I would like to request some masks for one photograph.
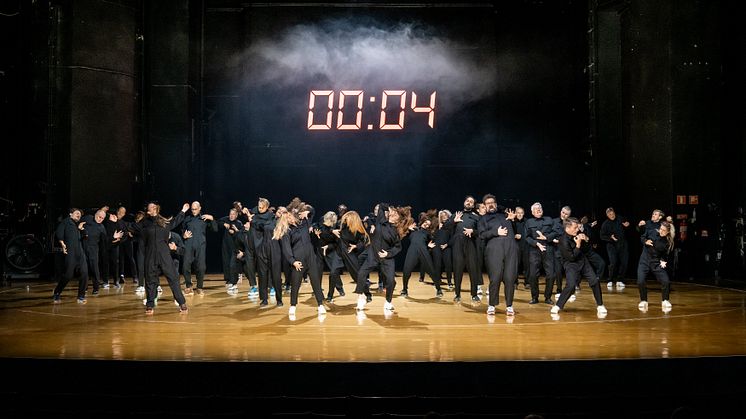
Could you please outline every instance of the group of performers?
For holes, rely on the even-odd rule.
[[[285,206],[274,207],[263,197],[250,209],[235,201],[227,215],[220,218],[204,213],[199,202],[186,203],[172,218],[162,217],[160,205],[152,201],[130,221],[124,207],[112,211],[106,206],[84,216],[80,209],[72,208],[55,233],[65,259],[53,297],[55,303],[70,280],[79,276],[77,302],[85,305],[89,275],[96,295],[101,287],[122,287],[127,265],[139,293],[144,293],[145,314],[152,314],[160,291],[159,280],[161,273],[166,279],[181,313],[188,312],[185,295],[203,294],[208,232],[221,232],[222,262],[226,291],[237,294],[241,275],[250,282],[249,297],[258,296],[259,306],[267,306],[273,295],[277,306],[283,306],[283,291],[290,293],[289,317],[295,316],[301,282],[310,281],[318,313],[323,316],[336,293],[345,296],[342,273],[346,271],[354,281],[359,313],[372,301],[370,272],[378,271],[378,291],[385,291],[384,311],[394,312],[393,300],[396,283],[395,260],[406,238],[409,242],[403,264],[401,297],[408,298],[410,277],[418,266],[421,282],[427,273],[435,289],[435,296],[442,299],[444,286],[454,290],[453,302],[460,302],[464,270],[469,274],[471,302],[481,303],[484,271],[489,279],[487,315],[495,315],[502,285],[507,316],[514,316],[513,300],[520,272],[524,274],[524,286],[531,291],[530,305],[540,303],[538,277],[543,273],[546,279],[542,302],[550,305],[553,317],[573,301],[581,279],[587,279],[600,317],[607,315],[600,286],[606,277],[608,289],[624,288],[628,254],[626,238],[630,224],[609,207],[597,235],[593,230],[599,223],[571,217],[571,209],[563,206],[557,218],[545,216],[540,202],[531,205],[529,218],[522,207],[506,208],[497,204],[495,196],[487,193],[479,203],[471,196],[466,196],[460,211],[430,209],[413,219],[411,207],[379,203],[364,217],[343,205],[326,213],[315,223],[315,208],[297,197]],[[662,284],[662,310],[670,312],[668,263],[674,244],[674,227],[661,210],[654,210],[650,219],[638,222],[637,228],[643,248],[637,272],[641,312],[648,309],[646,281],[650,273]],[[607,250],[609,265],[597,251],[603,243]],[[321,283],[324,272],[329,272],[326,297]],[[184,276],[184,290],[180,283],[179,272]]]

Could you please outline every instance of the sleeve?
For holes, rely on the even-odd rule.
[[[530,221],[527,221],[524,228],[525,232],[525,238],[528,245],[532,247],[536,247],[537,241],[535,237],[534,238],[535,233],[535,229],[531,228],[528,223]]]
[[[64,223],[63,221],[62,223],[58,224],[55,234],[55,236],[58,241],[64,241],[64,232],[65,228]]]
[[[565,261],[574,262],[578,260],[581,254],[581,250],[577,247],[572,247],[572,241],[567,236],[563,236],[560,240],[560,250],[562,257]]]
[[[181,211],[178,211],[178,212],[171,221],[168,227],[171,231],[173,231],[178,227],[180,226],[185,217],[185,212]]]
[[[600,232],[600,238],[602,241],[611,242],[611,234],[610,224],[608,221],[604,221],[604,222],[601,227]]]
[[[386,249],[388,254],[387,253],[386,259],[392,259],[401,252],[402,248],[401,240],[397,240],[394,245],[390,248]]]
[[[477,227],[479,238],[485,241],[485,242],[497,236],[497,228],[490,228],[487,222],[483,216],[478,222]]]
[[[289,233],[287,233],[280,239],[282,250],[283,255],[288,263],[291,265],[297,260],[294,257],[290,240]]]

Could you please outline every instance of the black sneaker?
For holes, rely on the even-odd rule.
[[[544,301],[544,303],[551,305],[554,305],[554,301],[550,298],[546,298]]]
[[[266,300],[262,300],[259,305],[262,306],[266,306],[268,305],[268,301]]]
[[[532,298],[529,302],[528,304],[538,304],[538,302],[539,302],[537,298]]]
[[[472,299],[473,302],[481,302],[480,298],[477,296],[473,296]]]
[[[400,294],[400,296],[405,297],[409,296],[408,295],[408,294],[407,290],[402,290]]]
[[[439,290],[438,290],[436,294],[436,298],[440,298],[443,297],[443,292]]]
[[[277,307],[283,307],[284,305],[282,301],[278,301],[276,304]]]
[[[457,296],[453,298],[453,302],[458,303],[461,301],[461,297],[459,296]]]
[[[366,302],[368,302],[368,303],[372,302],[372,297],[371,295],[367,295],[366,298]]]

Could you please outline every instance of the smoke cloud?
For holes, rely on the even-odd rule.
[[[255,39],[250,49],[238,58],[245,87],[297,88],[342,90],[347,89],[378,90],[383,89],[424,89],[437,90],[439,96],[447,95],[451,112],[460,106],[492,95],[497,88],[497,67],[494,46],[468,45],[451,40],[437,28],[419,23],[406,23],[389,26],[369,21],[364,24],[341,19],[312,24],[295,25],[270,38]]]

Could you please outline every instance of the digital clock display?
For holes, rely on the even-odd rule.
[[[580,150],[587,150],[587,54],[586,11],[583,2],[519,2],[451,3],[442,7],[416,6],[388,3],[299,3],[288,4],[254,3],[238,11],[210,8],[205,35],[204,119],[205,185],[213,185],[217,202],[263,195],[279,206],[297,194],[321,211],[335,207],[342,199],[351,208],[367,213],[375,200],[404,203],[420,210],[433,207],[456,209],[465,194],[499,193],[500,199],[525,195],[526,201],[555,197],[534,191],[537,178],[546,190],[573,202],[565,179],[587,179]],[[578,196],[587,189],[577,188]]]
[[[425,96],[425,103],[418,103],[418,94],[414,91],[408,92],[404,90],[383,90],[378,101],[376,96],[370,96],[366,102],[366,93],[362,90],[342,90],[338,92],[331,90],[311,90],[309,94],[307,126],[308,130],[362,130],[364,125],[369,131],[375,128],[382,130],[404,130],[406,122],[407,112],[426,114],[427,126],[434,129],[437,91]],[[378,116],[377,123],[363,123],[363,112],[368,112]],[[364,108],[367,101],[371,106]],[[377,101],[379,105],[375,106]]]

